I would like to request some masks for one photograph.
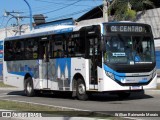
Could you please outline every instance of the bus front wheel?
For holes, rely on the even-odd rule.
[[[87,100],[88,98],[88,96],[86,92],[86,87],[84,82],[80,77],[77,81],[76,94],[78,99],[81,100]]]
[[[33,83],[32,79],[30,77],[26,79],[25,84],[25,94],[29,97],[30,97],[34,96],[34,92]]]

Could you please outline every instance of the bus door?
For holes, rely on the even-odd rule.
[[[97,84],[97,68],[98,64],[97,51],[97,46],[96,45],[97,39],[93,38],[90,38],[89,41],[89,45],[90,43],[89,48],[89,55],[91,59],[91,83],[89,84],[95,84],[93,85]]]
[[[94,26],[90,29],[86,29],[86,33],[87,33],[86,35],[87,47],[89,50],[88,49],[89,54],[89,58],[91,59],[90,63],[91,61],[90,68],[91,73],[90,80],[90,84],[94,85],[94,89],[96,89],[95,85],[99,84],[98,83],[98,79],[97,78],[98,74],[97,71],[98,73],[97,68],[100,64],[101,66],[101,61],[100,57],[101,59],[100,49],[99,51],[100,46],[99,42],[100,38],[100,31],[97,30],[97,27],[99,26]]]
[[[41,60],[40,71],[39,75],[40,73],[40,78],[42,81],[42,87],[43,89],[47,89],[50,87],[48,87],[49,73],[48,75],[49,71],[48,69],[49,65],[49,60],[50,46],[49,39],[47,37],[42,37],[44,38],[41,38],[40,43],[39,47],[40,46],[39,50],[40,54],[39,53]]]

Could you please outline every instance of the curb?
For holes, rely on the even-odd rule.
[[[19,90],[17,91],[21,90],[23,90],[18,88],[12,87],[14,88],[10,87],[0,87],[0,90],[9,90],[7,91],[14,90],[12,91]]]
[[[145,90],[145,92],[144,90],[145,94],[160,94],[160,90]]]

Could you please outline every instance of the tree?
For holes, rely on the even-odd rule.
[[[146,7],[152,7],[153,9],[154,5],[153,2],[150,0],[113,0],[110,5],[109,8],[109,15],[113,9],[114,11],[114,19],[119,21],[120,20],[134,20],[136,19],[136,15],[138,11],[145,11]]]

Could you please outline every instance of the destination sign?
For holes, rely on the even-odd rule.
[[[142,32],[146,32],[145,29],[145,27],[143,26],[126,26],[128,25],[122,26],[124,25],[119,26],[113,25],[115,26],[109,26],[110,28],[109,27],[111,33],[112,32],[136,32],[141,33]]]

